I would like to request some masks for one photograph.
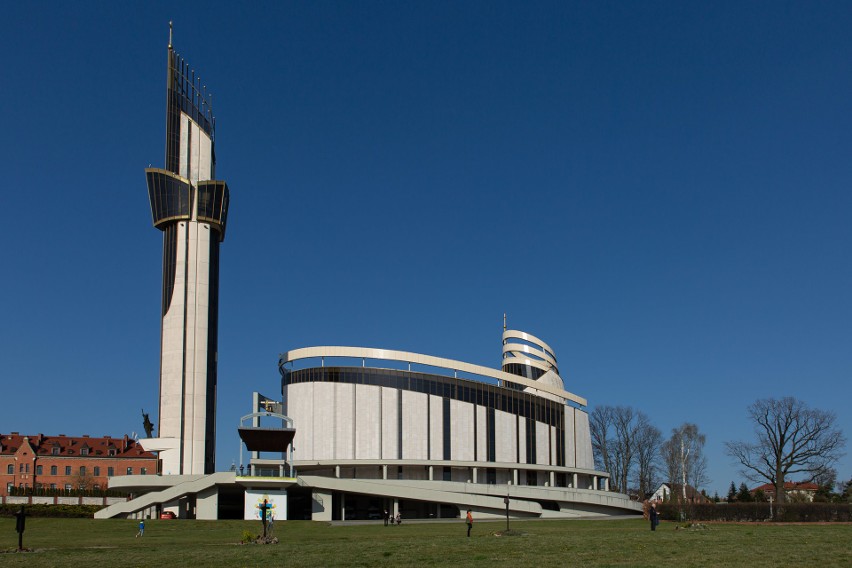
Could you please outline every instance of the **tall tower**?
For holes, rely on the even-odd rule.
[[[147,441],[145,448],[160,451],[162,474],[206,474],[215,472],[215,422],[216,418],[219,261],[220,243],[224,240],[229,202],[229,190],[225,181],[215,181],[215,122],[206,90],[184,59],[173,50],[170,30],[167,58],[167,96],[165,169],[149,168],[145,170],[154,226],[163,232],[163,269],[159,425],[158,437]]]

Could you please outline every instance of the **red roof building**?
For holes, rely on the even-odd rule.
[[[107,436],[95,438],[86,435],[79,437],[34,435],[26,436],[13,432],[9,434],[0,434],[0,496],[7,496],[14,491],[26,492],[38,489],[71,490],[106,490],[109,478],[122,475],[157,475],[157,456],[145,450],[133,439],[126,435],[120,438]]]
[[[784,490],[787,495],[792,497],[796,497],[806,501],[813,501],[814,496],[820,487],[815,483],[809,482],[799,482],[789,481],[784,483]],[[760,490],[767,496],[774,496],[776,492],[775,485],[767,483],[751,489],[750,492],[753,495]]]

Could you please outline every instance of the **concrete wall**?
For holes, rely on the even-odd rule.
[[[294,443],[296,460],[444,460],[444,399],[438,396],[377,386],[341,383],[307,382],[287,386],[288,413],[293,420],[297,431]],[[449,400],[450,460],[487,462],[487,409],[457,400]],[[526,434],[526,421],[506,412],[495,410],[495,461],[502,463],[527,463]],[[565,406],[565,466],[594,470],[588,415],[581,410]],[[536,453],[533,464],[542,465],[557,465],[557,443],[556,428],[536,421],[535,430]]]

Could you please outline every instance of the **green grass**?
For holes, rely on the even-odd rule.
[[[259,522],[233,521],[147,521],[145,537],[135,538],[137,522],[129,520],[48,519],[29,518],[23,544],[36,552],[23,554],[0,554],[0,566],[52,567],[57,566],[107,566],[115,568],[193,566],[285,566],[317,568],[329,566],[402,567],[413,566],[532,566],[539,568],[551,566],[698,567],[743,566],[753,567],[812,566],[852,566],[852,525],[745,525],[711,524],[707,530],[675,530],[675,524],[663,523],[655,533],[641,520],[596,521],[513,521],[510,527],[520,535],[495,536],[505,525],[498,522],[475,522],[471,539],[467,539],[465,523],[405,523],[399,527],[384,527],[382,523],[354,526],[331,526],[327,523],[302,521],[276,522],[275,532],[281,542],[276,545],[238,545],[244,529],[257,533],[261,530]],[[17,542],[13,519],[0,519],[0,552],[16,548]]]

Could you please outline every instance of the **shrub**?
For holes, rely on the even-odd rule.
[[[775,503],[771,505],[767,502],[741,502],[724,504],[694,504],[689,507],[688,519],[695,521],[756,522],[773,520],[783,522],[852,522],[852,505],[845,503],[787,503],[780,507]],[[680,509],[677,504],[663,503],[658,505],[658,513],[664,521],[680,521]],[[772,519],[772,512],[776,518]]]
[[[25,511],[27,517],[60,518],[93,518],[95,512],[96,512],[104,507],[97,505],[46,505],[38,504],[36,505],[24,505]],[[16,504],[4,504],[0,506],[0,517],[13,517],[20,509],[22,505]]]

